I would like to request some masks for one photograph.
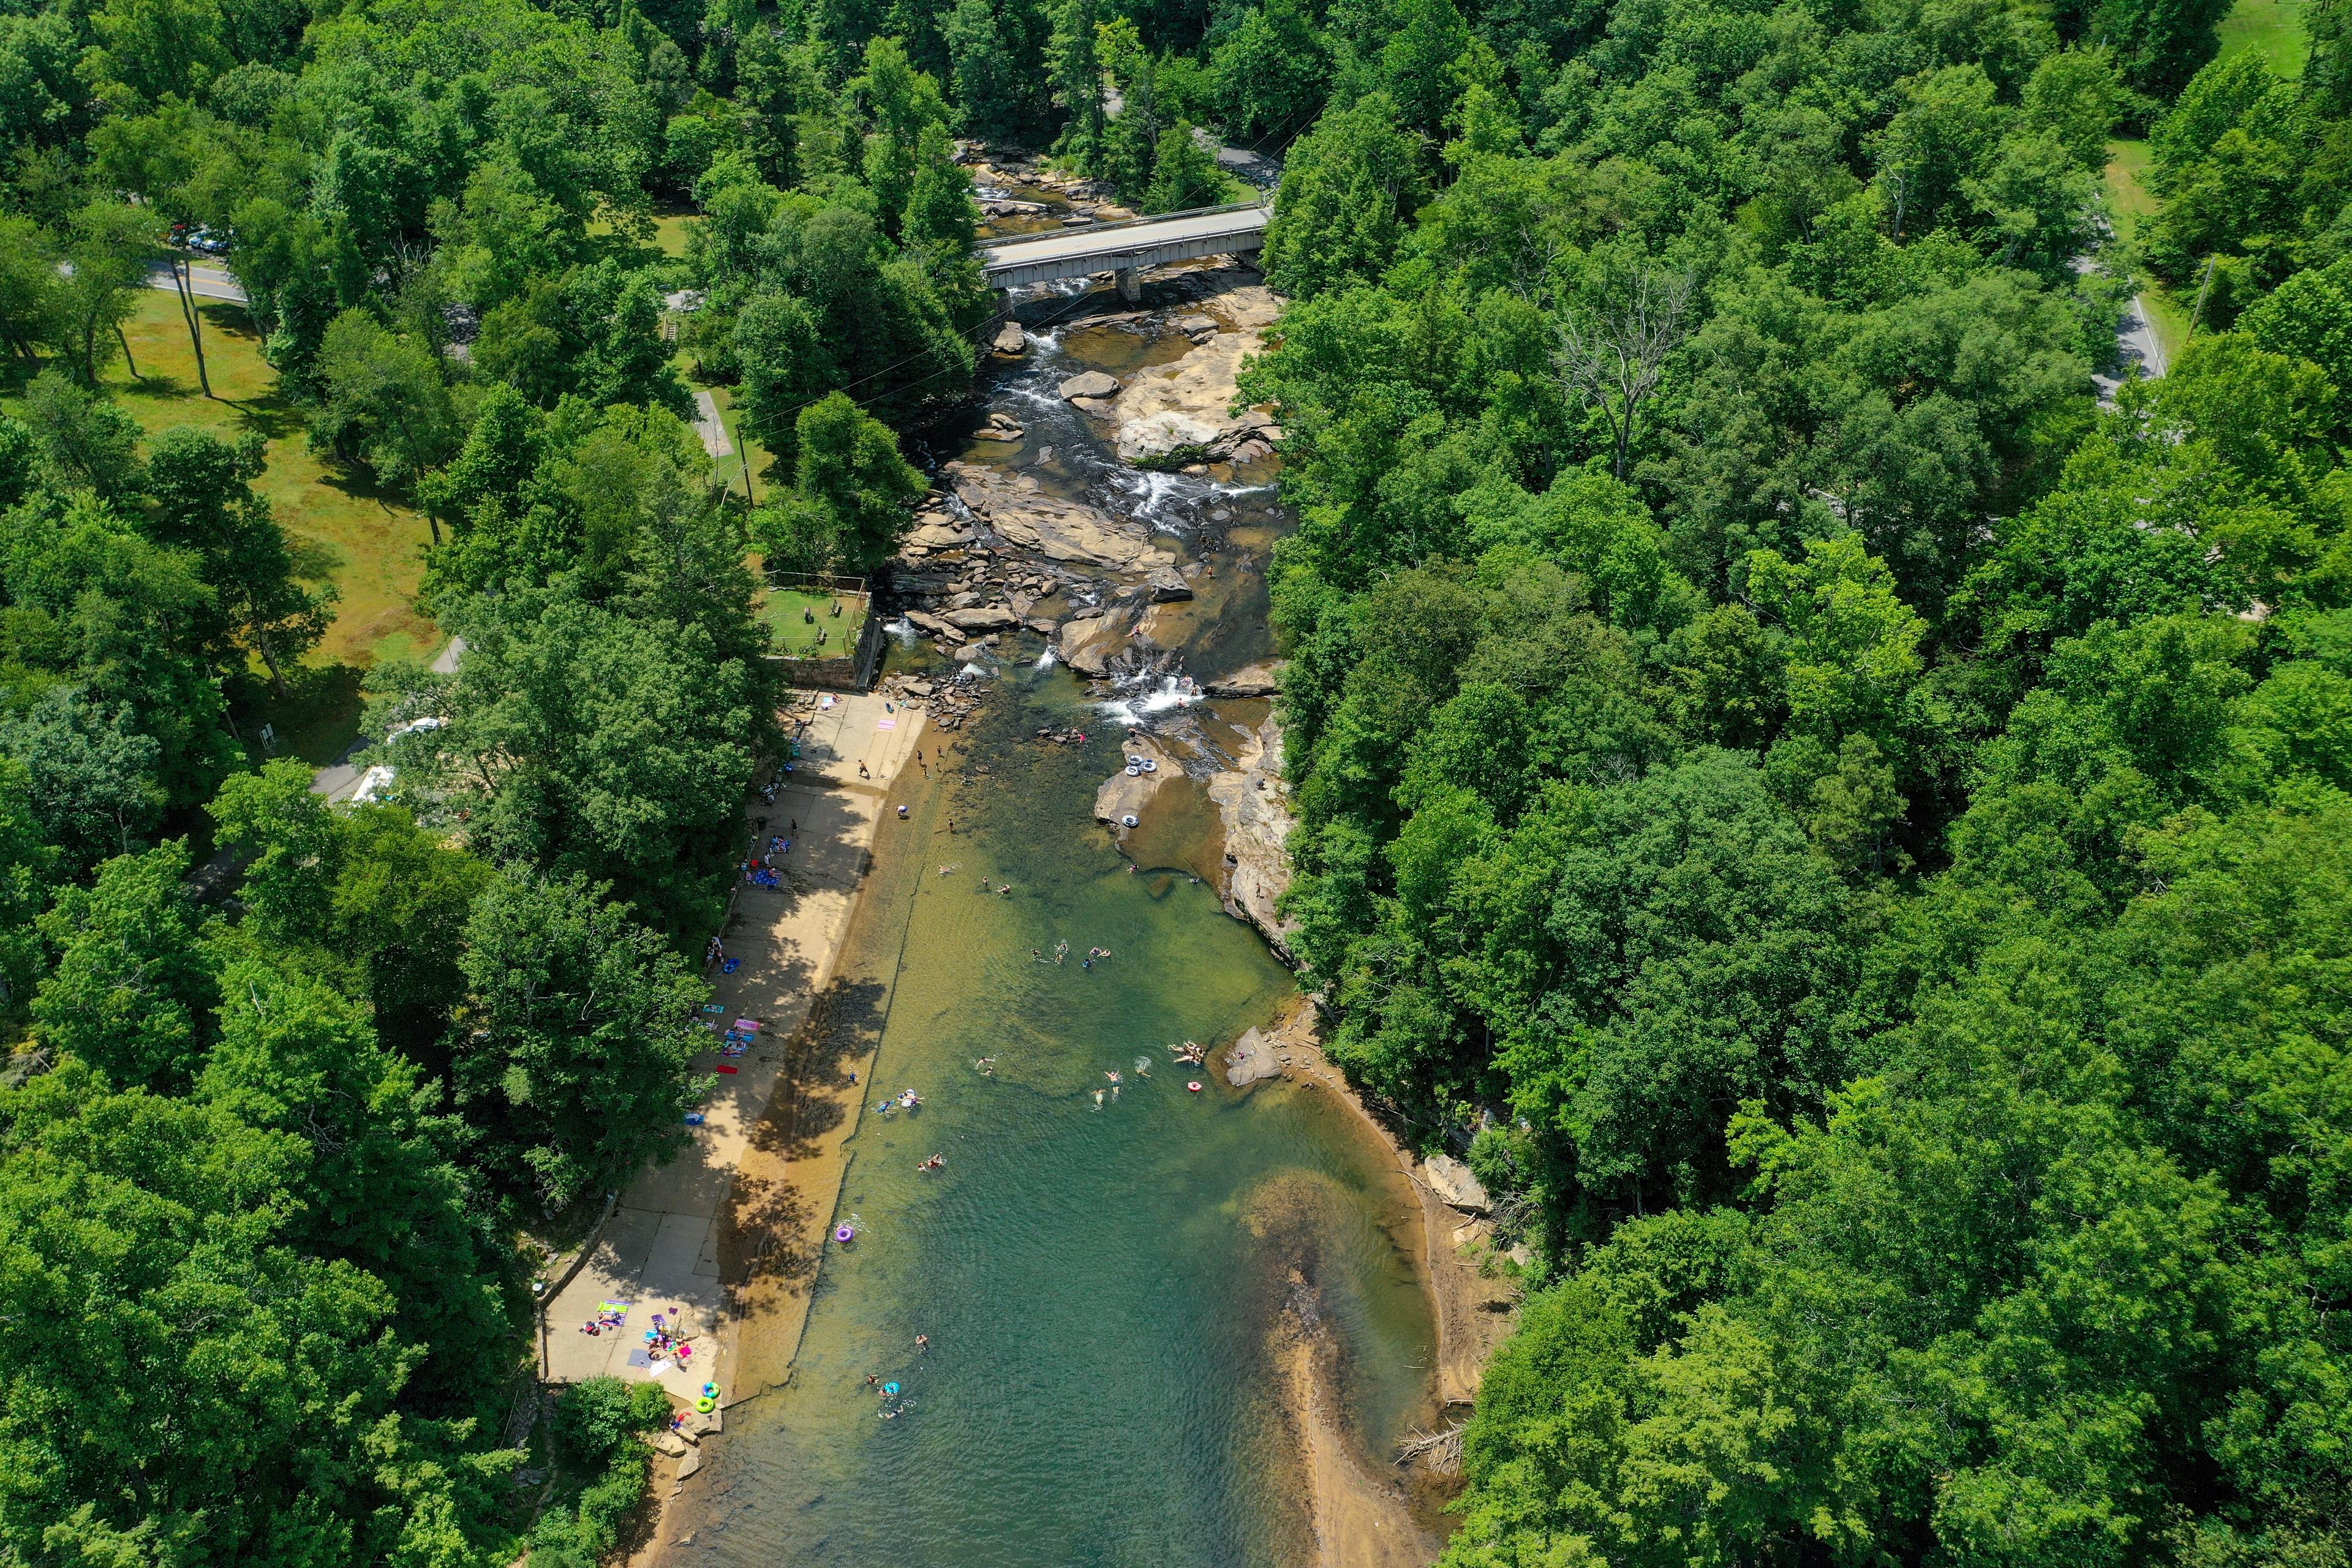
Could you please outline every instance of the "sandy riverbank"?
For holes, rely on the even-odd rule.
[[[1331,1091],[1381,1146],[1410,1184],[1421,1205],[1421,1266],[1435,1308],[1438,1336],[1436,1398],[1448,1410],[1473,1404],[1486,1363],[1516,1323],[1517,1289],[1501,1271],[1488,1272],[1486,1223],[1448,1205],[1425,1180],[1417,1160],[1384,1119],[1374,1112],[1321,1049],[1312,999],[1302,996],[1292,1009],[1257,1036],[1227,1047],[1219,1065],[1233,1082],[1276,1076]]]
[[[817,1058],[809,1042],[829,1040],[856,1011],[840,981],[877,871],[916,828],[898,820],[896,807],[925,801],[930,768],[913,758],[932,749],[922,714],[874,696],[813,697],[786,717],[805,721],[800,763],[773,802],[747,805],[745,831],[793,837],[777,889],[743,889],[723,939],[738,967],[713,979],[726,1013],[766,1021],[748,1055],[724,1062],[714,1050],[698,1068],[725,1068],[693,1143],[671,1164],[648,1169],[624,1192],[579,1269],[547,1309],[546,1375],[556,1383],[603,1375],[656,1379],[683,1399],[705,1378],[722,1384],[722,1406],[734,1406],[766,1386],[759,1324],[768,1316],[749,1264],[767,1253],[779,1268],[805,1248],[768,1240],[822,1226],[831,1213],[831,1189],[816,1196],[828,1141],[821,1096],[803,1092]],[[677,1309],[699,1351],[690,1377],[631,1354],[635,1325],[664,1308]],[[654,1482],[660,1503],[639,1557],[650,1560],[667,1535],[667,1502],[704,1462],[701,1448],[660,1456]],[[625,1331],[588,1338],[577,1327],[605,1300],[633,1304]],[[773,1173],[805,1151],[812,1167],[781,1190]],[[838,1186],[838,1144],[857,1111],[850,1105],[829,1139]],[[695,1425],[720,1427],[723,1411]]]
[[[1420,1175],[1414,1157],[1328,1060],[1319,1046],[1313,1001],[1302,995],[1282,1017],[1222,1053],[1218,1068],[1243,1084],[1276,1077],[1332,1094],[1393,1163],[1419,1203],[1416,1271],[1431,1300],[1437,1333],[1435,1390],[1442,1426],[1466,1415],[1487,1362],[1516,1322],[1517,1293],[1506,1277],[1485,1270],[1484,1224],[1446,1205]],[[1336,1417],[1337,1392],[1332,1349],[1313,1317],[1294,1300],[1276,1331],[1275,1363],[1287,1384],[1288,1405],[1316,1538],[1318,1568],[1426,1564],[1442,1544],[1424,1526],[1430,1494],[1451,1490],[1451,1481],[1424,1474],[1415,1478],[1420,1499],[1402,1482],[1395,1466],[1368,1464]]]

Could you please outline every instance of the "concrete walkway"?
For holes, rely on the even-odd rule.
[[[740,968],[712,979],[727,1016],[763,1019],[755,1046],[722,1076],[687,1150],[667,1166],[648,1168],[625,1191],[583,1266],[547,1309],[547,1376],[562,1383],[607,1374],[631,1379],[658,1378],[674,1395],[689,1400],[704,1381],[729,1382],[715,1331],[726,1308],[718,1259],[718,1228],[738,1167],[781,1074],[784,1045],[801,1026],[813,997],[831,975],[866,874],[885,793],[923,738],[923,715],[888,707],[880,696],[830,694],[787,710],[788,721],[806,720],[795,772],[772,805],[755,800],[745,816],[746,843],[756,831],[752,818],[768,817],[768,833],[793,836],[780,889],[742,887],[724,944]],[[670,1363],[631,1364],[656,1310],[687,1323],[695,1353],[683,1373]],[[591,1337],[581,1329],[605,1302],[629,1304],[625,1327]],[[721,1065],[715,1047],[696,1064],[704,1072]]]
[[[713,394],[707,390],[698,390],[694,395],[699,415],[695,427],[709,455],[714,459],[732,455],[734,447]]]

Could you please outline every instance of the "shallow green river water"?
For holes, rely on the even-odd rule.
[[[830,1252],[791,1384],[734,1411],[691,1562],[979,1568],[1064,1564],[1177,1568],[1298,1563],[1308,1551],[1307,1518],[1266,1351],[1286,1305],[1315,1314],[1339,1343],[1343,1405],[1371,1453],[1426,1414],[1431,1320],[1405,1254],[1412,1212],[1396,1175],[1327,1093],[1276,1081],[1244,1094],[1168,1055],[1183,1039],[1220,1044],[1275,1012],[1292,984],[1255,936],[1184,872],[1131,872],[1089,815],[1095,785],[1118,764],[1118,734],[1064,672],[1006,663],[988,718],[959,742],[960,756],[989,765],[933,796],[921,876],[899,879],[885,929],[903,935],[871,1100],[914,1088],[920,1110],[861,1123],[840,1207],[860,1238]],[[1043,746],[1021,738],[1043,722],[1090,724],[1086,747]],[[868,1373],[901,1384],[896,1400],[867,1388]],[[982,880],[1015,885],[1011,898],[981,892]],[[1080,962],[1089,946],[1113,952],[1089,971]]]

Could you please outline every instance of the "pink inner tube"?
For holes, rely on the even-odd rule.
[[[851,1242],[854,1238],[855,1233],[853,1229],[845,1225],[837,1228],[835,1234],[836,1241],[845,1244]]]

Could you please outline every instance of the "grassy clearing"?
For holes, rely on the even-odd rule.
[[[690,211],[658,213],[655,219],[655,245],[666,256],[673,258],[683,257],[686,251],[688,226],[698,216]]]
[[[264,716],[279,735],[279,749],[320,763],[334,761],[357,734],[361,672],[383,658],[429,656],[444,640],[437,627],[415,607],[430,528],[422,515],[381,492],[359,475],[341,471],[310,451],[299,410],[282,392],[243,308],[223,301],[201,301],[206,361],[215,397],[204,397],[177,297],[166,290],[148,290],[126,330],[139,374],[118,361],[103,376],[104,385],[151,437],[172,428],[195,426],[225,436],[257,431],[268,440],[268,468],[257,486],[290,537],[320,552],[341,595],[334,623],[301,670],[289,673],[289,693]]]
[[[843,657],[855,652],[869,605],[863,595],[796,589],[772,588],[763,591],[757,612],[769,632],[776,651],[788,657]]]
[[[2109,143],[2110,159],[2105,173],[2108,198],[2118,237],[2127,244],[2137,240],[2141,225],[2155,214],[2160,203],[2146,183],[2150,166],[2150,148],[2146,141],[2120,141]],[[2168,362],[2177,357],[2188,337],[2188,310],[2158,279],[2144,275],[2139,297]]]
[[[2274,74],[2289,79],[2300,79],[2311,51],[2302,18],[2306,0],[2239,0],[2219,26],[2220,58],[2226,60],[2246,54],[2257,55]]]
[[[331,467],[310,450],[299,408],[278,390],[277,374],[260,355],[260,342],[239,306],[217,301],[202,303],[205,352],[215,398],[204,398],[177,299],[166,290],[149,290],[126,331],[140,375],[118,361],[102,378],[107,388],[151,437],[176,426],[198,426],[226,436],[257,430],[268,442],[267,469],[256,488],[270,500],[277,519],[290,535],[324,553],[341,596],[333,626],[310,661],[317,665],[349,664],[363,668],[386,657],[429,654],[442,640],[437,628],[414,607],[430,529],[423,517],[356,476]]]

